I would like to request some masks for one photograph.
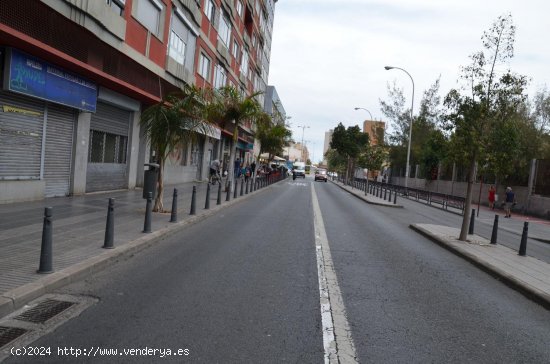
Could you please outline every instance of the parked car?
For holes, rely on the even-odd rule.
[[[327,171],[323,169],[317,169],[315,173],[315,177],[314,178],[315,181],[320,180],[324,180],[324,182],[327,182]]]

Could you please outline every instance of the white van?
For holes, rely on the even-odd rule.
[[[294,162],[293,165],[293,169],[292,174],[293,172],[293,178],[300,177],[305,178],[305,162]]]

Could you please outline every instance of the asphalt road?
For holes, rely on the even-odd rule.
[[[409,223],[426,221],[426,214],[432,222],[455,218],[433,208],[421,209],[418,204],[412,202],[402,209],[369,205],[333,185],[315,184],[324,218],[333,259],[360,363],[396,362],[401,363],[447,363],[451,362],[494,363],[550,363],[550,313],[477,268],[409,229]]]
[[[550,363],[550,312],[539,306],[472,265],[409,229],[409,223],[454,219],[433,208],[416,210],[413,202],[402,209],[368,205],[330,183],[316,182],[308,178],[277,184],[236,204],[93,277],[62,289],[61,293],[96,296],[100,301],[31,345],[51,347],[119,349],[118,356],[89,357],[57,356],[34,358],[11,358],[6,362],[94,362],[293,363],[323,363],[323,341],[312,205],[311,183],[315,186],[334,266],[359,363],[459,363]],[[132,348],[187,350],[188,356],[120,356],[120,350]]]
[[[64,293],[91,295],[100,298],[99,303],[36,342],[32,346],[87,348],[154,348],[189,349],[189,355],[166,358],[138,356],[130,358],[125,356],[77,359],[92,362],[129,362],[264,363],[319,363],[323,361],[323,349],[320,310],[310,194],[307,185],[280,185],[249,198],[197,224],[128,260],[92,278],[64,289]],[[54,355],[39,362],[74,362],[75,358]]]

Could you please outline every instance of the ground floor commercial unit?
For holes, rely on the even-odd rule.
[[[44,198],[142,187],[144,167],[153,157],[140,129],[139,120],[144,106],[140,101],[85,78],[53,63],[44,61],[38,57],[9,47],[0,48],[2,64],[2,88],[0,92],[0,203],[35,200]],[[190,145],[184,162],[180,157],[180,168],[173,170],[167,183],[177,183],[207,179],[207,167],[218,136],[199,136],[197,145]],[[172,164],[173,157],[167,164]]]

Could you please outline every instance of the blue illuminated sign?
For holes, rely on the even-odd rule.
[[[25,94],[30,96],[76,108],[85,111],[92,112],[96,112],[97,94],[97,85],[71,73],[65,71],[46,62],[25,54],[12,48],[8,53],[6,67],[8,71],[6,79],[7,89],[14,92]]]

